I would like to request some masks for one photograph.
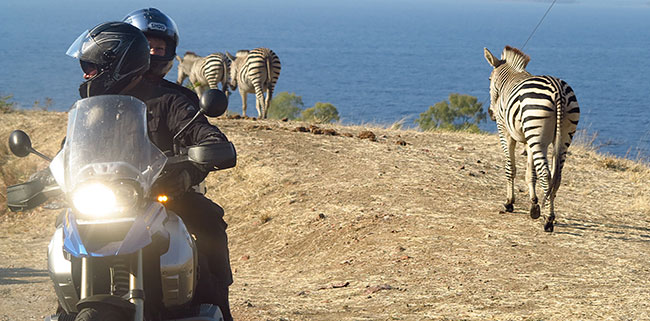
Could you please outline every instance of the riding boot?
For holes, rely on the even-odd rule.
[[[233,319],[230,309],[228,296],[229,294],[229,287],[216,287],[214,293],[214,297],[215,302],[219,307],[223,315],[225,321],[232,321]]]

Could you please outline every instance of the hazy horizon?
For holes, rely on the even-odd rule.
[[[272,2],[265,0],[241,0],[229,3],[227,5],[216,3],[210,0],[185,0],[184,2],[190,8],[197,4],[201,4],[222,7],[226,9],[231,6],[237,7],[242,6],[260,5],[267,6],[283,6],[290,5],[296,7],[365,7],[387,6],[392,7],[406,7],[415,5],[432,6],[443,4],[451,4],[474,3],[478,4],[503,3],[527,3],[541,5],[550,5],[554,0],[402,0],[398,2],[391,0],[314,0],[307,2],[300,0],[276,0]],[[76,7],[91,9],[93,8],[112,7],[123,4],[134,7],[156,7],[176,4],[177,0],[159,0],[154,2],[149,0],[114,0],[109,3],[96,3],[80,5],[78,1],[74,0],[58,0],[56,5],[69,5]],[[556,0],[555,5],[603,6],[612,7],[650,7],[650,0]],[[51,0],[38,0],[16,1],[8,0],[0,4],[0,8],[17,6],[22,7],[38,6],[38,5],[51,2]]]
[[[532,73],[554,75],[570,83],[578,95],[582,112],[580,126],[599,133],[604,149],[623,156],[629,148],[639,147],[650,156],[650,118],[638,116],[649,107],[645,98],[650,86],[645,77],[650,71],[650,7],[647,0],[599,1],[559,0],[529,41],[529,36],[551,4],[551,0],[439,0],[369,1],[320,0],[316,2],[244,0],[226,4],[207,0],[163,1],[116,0],[89,5],[80,5],[71,0],[51,1],[0,2],[0,62],[0,96],[13,95],[12,101],[25,108],[30,108],[36,100],[52,99],[50,110],[66,110],[78,97],[78,87],[83,80],[78,61],[65,55],[66,49],[82,32],[102,22],[120,20],[131,11],[153,6],[172,16],[179,26],[181,39],[177,52],[193,51],[200,55],[264,46],[271,48],[280,56],[283,69],[275,92],[293,92],[302,97],[307,108],[318,102],[328,102],[336,106],[344,123],[391,123],[404,119],[409,124],[430,106],[447,98],[450,93],[470,94],[485,103],[489,98],[488,77],[491,69],[483,57],[484,46],[498,55],[506,44],[517,47],[532,57],[528,70]],[[239,94],[233,94],[230,103],[233,111],[241,112]],[[166,78],[175,81],[175,66]],[[486,122],[484,128],[494,130],[493,123]]]

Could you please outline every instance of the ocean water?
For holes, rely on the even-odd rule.
[[[401,120],[408,127],[429,107],[455,93],[477,96],[487,110],[489,102],[488,79],[491,70],[482,53],[485,46],[498,56],[505,45],[522,47],[548,8],[551,1],[443,0],[369,1],[272,1],[251,0],[231,2],[200,0],[151,2],[118,0],[91,4],[68,0],[54,1],[38,0],[8,1],[0,3],[0,96],[13,95],[12,101],[27,109],[37,101],[42,105],[51,98],[50,110],[67,110],[78,97],[77,89],[82,80],[78,61],[65,55],[65,51],[80,33],[101,22],[120,19],[135,9],[154,6],[173,17],[179,26],[181,39],[177,54],[193,51],[201,55],[263,46],[273,49],[282,60],[282,72],[275,92],[292,92],[302,97],[307,108],[318,102],[330,102],[338,108],[343,124],[391,124]],[[603,152],[631,158],[650,159],[650,80],[650,4],[643,1],[593,1],[558,1],[522,50],[532,57],[527,69],[534,74],[552,75],[566,80],[576,92],[582,113],[579,126],[589,137],[596,135],[595,145]],[[239,93],[233,93],[229,110],[241,112]],[[496,129],[495,124],[488,120],[480,127],[493,133]],[[255,116],[254,97],[250,94],[248,114]],[[175,66],[166,78],[176,80]]]

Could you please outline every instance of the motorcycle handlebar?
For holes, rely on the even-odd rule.
[[[165,168],[186,164],[194,164],[202,167],[209,168],[210,171],[215,170],[220,170],[235,167],[237,155],[234,146],[231,142],[215,142],[207,144],[192,146],[187,149],[182,155],[168,157],[168,160]]]
[[[213,143],[189,147],[184,155],[172,156],[169,157],[164,169],[167,171],[177,166],[197,165],[211,171],[220,170],[234,167],[236,164],[236,151],[232,142],[217,142]],[[11,211],[22,211],[34,208],[45,202],[48,198],[58,195],[62,192],[59,186],[55,184],[51,184],[45,185],[41,179],[36,179],[23,183],[7,187],[7,204]]]

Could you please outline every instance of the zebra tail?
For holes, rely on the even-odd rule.
[[[564,108],[563,99],[561,98],[556,101],[556,115],[557,119],[556,124],[556,134],[554,143],[553,154],[553,162],[552,177],[542,205],[543,205],[546,200],[550,200],[551,194],[555,192],[558,188],[560,177],[560,167],[561,159],[563,152],[565,148],[562,143],[562,122],[564,115]]]
[[[272,68],[271,64],[272,62],[272,56],[268,56],[270,57],[266,57],[265,61],[267,74],[267,80],[268,88],[271,88],[273,79]]]

